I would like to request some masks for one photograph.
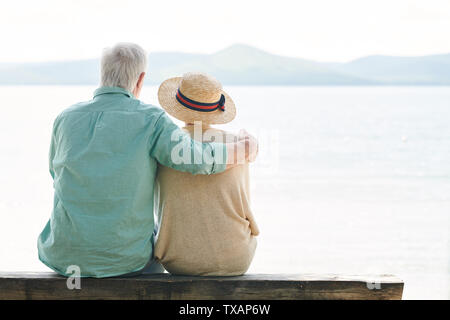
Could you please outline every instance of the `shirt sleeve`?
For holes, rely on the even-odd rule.
[[[50,174],[54,179],[54,173],[53,160],[55,156],[55,150],[56,144],[55,137],[55,133],[56,119],[55,121],[52,129],[51,138],[49,152],[49,170]]]
[[[154,158],[161,164],[179,171],[188,172],[195,174],[213,174],[225,171],[227,160],[227,152],[226,145],[222,143],[209,142],[203,143],[192,139],[189,134],[180,129],[164,112],[159,117],[155,124],[154,129],[151,135],[150,156]]]

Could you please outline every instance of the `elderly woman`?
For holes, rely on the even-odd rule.
[[[214,275],[219,276],[240,275],[246,272],[253,258],[256,247],[256,237],[260,233],[250,208],[249,179],[249,164],[245,163],[219,174],[203,176],[177,171],[161,165],[158,169],[157,181],[159,196],[159,202],[156,206],[160,220],[160,228],[155,248],[155,258],[161,262],[167,271],[173,274],[192,275]],[[197,73],[189,73],[181,77],[169,79],[161,84],[158,93],[159,103],[170,115],[185,122],[184,130],[189,133],[194,140],[225,142],[236,140],[236,136],[211,127],[211,124],[224,124],[234,119],[236,112],[235,106],[231,98],[223,91],[220,83],[208,75]],[[183,158],[183,155],[172,153],[172,157]]]

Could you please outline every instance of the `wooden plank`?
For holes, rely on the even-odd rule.
[[[213,299],[236,300],[257,300],[276,299],[299,300],[330,299],[402,299],[403,282],[394,276],[386,275],[372,276],[304,275],[253,274],[235,277],[205,277],[173,276],[169,274],[143,275],[132,277],[119,277],[98,279],[92,278],[81,278],[81,289],[68,290],[66,283],[67,279],[54,273],[0,273],[0,299],[133,299],[165,299],[208,300]]]

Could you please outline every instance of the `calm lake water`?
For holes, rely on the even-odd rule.
[[[222,127],[233,131],[243,127],[258,136],[261,145],[259,159],[252,167],[252,206],[261,230],[256,255],[249,273],[288,273],[395,274],[405,281],[404,299],[450,299],[450,246],[449,242],[450,190],[450,87],[227,87],[236,104],[238,113],[235,121]],[[90,86],[72,87],[27,86],[23,87],[0,87],[1,104],[0,135],[0,271],[47,271],[46,267],[37,260],[36,239],[49,217],[52,204],[52,182],[49,174],[47,157],[52,123],[58,113],[75,102],[90,99],[95,88]],[[141,99],[156,105],[156,87],[145,87]]]

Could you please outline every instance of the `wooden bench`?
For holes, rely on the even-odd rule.
[[[195,300],[201,299],[247,300],[284,299],[294,300],[309,299],[401,299],[404,285],[400,279],[390,275],[372,276],[300,275],[254,274],[232,277],[208,277],[174,276],[168,274],[146,275],[131,277],[103,278],[104,279],[80,278],[81,289],[68,290],[67,279],[54,273],[0,273],[0,300],[5,299],[175,299]]]

